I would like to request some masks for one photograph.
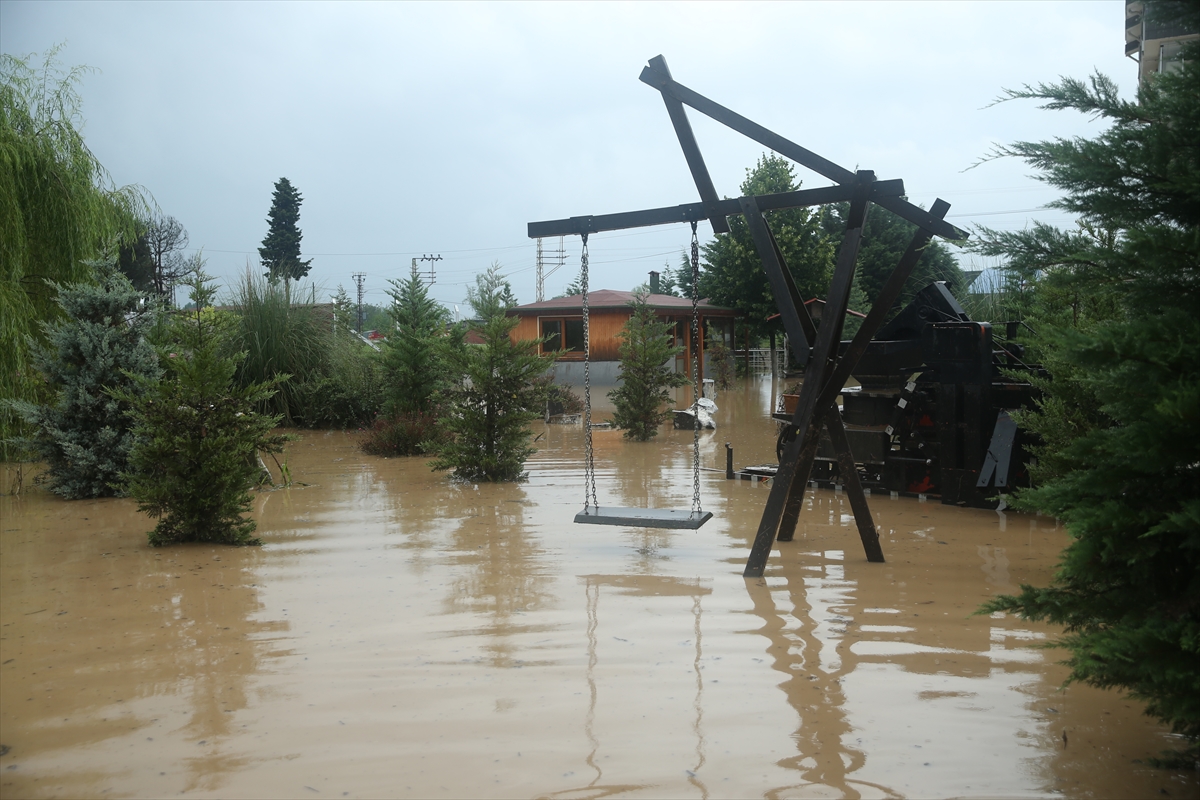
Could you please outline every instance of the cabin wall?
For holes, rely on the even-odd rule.
[[[620,335],[623,327],[631,315],[628,309],[592,309],[590,313],[592,374],[601,383],[612,383],[618,374]],[[551,310],[539,315],[520,315],[518,324],[510,336],[515,341],[539,338],[539,319],[582,319],[580,312],[557,314]],[[555,381],[561,383],[578,383],[582,381],[583,352],[571,352],[557,359]],[[700,330],[701,360],[699,364],[702,378],[708,367],[705,350],[706,326],[704,320],[708,318],[718,325],[728,325],[733,316],[724,314],[711,316],[702,314]],[[686,348],[674,362],[675,371],[686,374],[690,372],[691,353],[687,346],[688,335],[684,332],[680,342]],[[690,328],[690,316],[676,312],[659,312],[660,318],[681,319],[684,330]]]

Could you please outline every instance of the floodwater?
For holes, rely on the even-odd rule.
[[[0,743],[0,796],[22,797],[760,797],[775,798],[980,796],[1197,797],[1197,774],[1152,769],[1144,760],[1177,743],[1124,696],[1063,683],[1062,652],[1035,648],[1055,631],[1008,616],[972,616],[974,609],[993,594],[1048,580],[1067,535],[1051,519],[872,496],[887,564],[866,563],[843,495],[822,490],[809,500],[794,542],[777,544],[763,580],[740,577],[768,490],[766,485],[703,472],[702,499],[716,517],[698,532],[572,525],[583,498],[581,428],[536,424],[540,448],[522,485],[458,485],[427,469],[423,459],[378,459],[358,453],[353,433],[304,432],[287,453],[294,478],[308,485],[257,494],[255,512],[264,548],[147,547],[148,522],[129,500],[63,501],[39,489],[0,498]],[[652,444],[625,443],[618,432],[596,432],[600,503],[687,508],[691,495],[691,431],[668,431]],[[726,440],[733,443],[738,466],[772,460],[771,381],[760,379],[718,396],[717,431],[702,434],[703,464],[723,471]]]

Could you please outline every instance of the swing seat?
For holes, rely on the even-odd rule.
[[[703,511],[699,512],[680,510],[630,507],[609,507],[587,506],[575,516],[574,523],[650,528],[683,529],[698,529],[713,516],[712,512]]]

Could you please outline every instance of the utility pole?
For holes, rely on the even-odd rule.
[[[422,255],[419,259],[414,257],[412,260],[412,273],[413,277],[419,277],[426,282],[427,286],[436,283],[435,270],[435,262],[442,260],[444,258],[440,255]],[[426,261],[430,262],[430,270],[428,275],[420,275],[418,269],[418,261],[424,262]]]
[[[363,331],[364,319],[363,299],[365,292],[365,273],[353,273],[352,277],[356,283],[357,287],[357,332],[361,335]]]
[[[566,260],[565,255],[564,237],[560,235],[556,249],[544,250],[542,237],[537,238],[536,290],[536,302],[542,302],[544,298],[544,283],[545,277],[552,274],[564,265]],[[548,264],[552,265],[548,272],[544,269]]]

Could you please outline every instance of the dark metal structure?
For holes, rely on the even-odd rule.
[[[886,318],[926,246],[935,235],[956,241],[968,238],[966,233],[943,220],[950,205],[939,198],[928,211],[905,201],[901,180],[877,181],[872,171],[852,172],[726,108],[673,80],[664,58],[657,55],[641,73],[640,80],[660,92],[702,201],[666,208],[529,223],[528,234],[531,238],[559,235],[584,235],[595,232],[708,219],[715,234],[729,233],[727,215],[742,214],[746,220],[774,294],[796,361],[806,367],[806,377],[790,425],[798,433],[783,446],[779,465],[743,575],[761,577],[774,541],[791,541],[824,431],[839,465],[868,561],[880,562],[884,559],[836,400]],[[688,121],[686,105],[834,182],[836,186],[731,200],[719,199]],[[764,215],[767,210],[849,201],[847,228],[838,256],[819,332],[805,308]],[[884,207],[917,226],[917,231],[852,341],[842,347],[840,340],[866,216],[872,203]]]
[[[1041,369],[1023,362],[1024,348],[1014,341],[1018,323],[1008,323],[1002,337],[994,338],[991,324],[971,320],[941,282],[925,287],[906,308],[879,331],[850,373],[861,385],[840,391],[841,417],[853,463],[846,463],[827,435],[821,437],[809,479],[819,485],[840,485],[852,469],[859,484],[868,489],[940,498],[943,504],[982,506],[999,493],[1028,483],[1024,436],[1018,429],[1009,411],[1031,406],[1036,390],[1023,376]],[[788,415],[775,414],[784,423],[776,446],[780,458],[799,433]]]

